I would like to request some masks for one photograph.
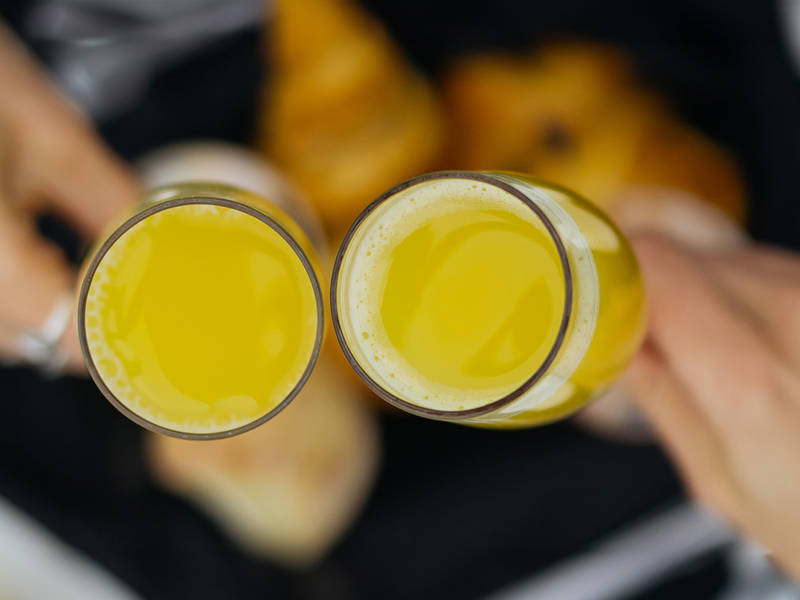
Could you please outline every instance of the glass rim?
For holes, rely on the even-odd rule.
[[[127,219],[108,236],[94,254],[81,283],[77,309],[78,336],[84,360],[91,377],[101,392],[116,409],[140,426],[153,432],[188,440],[212,440],[228,438],[252,430],[273,418],[291,403],[309,379],[320,355],[324,332],[324,301],[319,279],[310,259],[297,241],[282,225],[269,215],[245,203],[225,198],[190,195],[166,200],[147,206]],[[236,427],[216,432],[188,432],[159,425],[141,416],[119,400],[106,384],[98,370],[91,355],[86,334],[85,313],[89,289],[100,263],[112,246],[129,230],[136,224],[161,211],[185,205],[214,205],[237,210],[256,218],[274,230],[290,247],[302,263],[312,285],[317,313],[317,325],[313,349],[305,369],[300,378],[283,400],[265,414],[252,421]]]
[[[404,181],[381,194],[362,211],[351,225],[338,249],[332,270],[330,290],[330,307],[333,328],[338,342],[349,364],[370,389],[389,404],[415,415],[440,420],[464,420],[489,414],[514,402],[531,389],[547,372],[552,365],[565,341],[567,332],[572,319],[574,287],[571,268],[565,244],[552,221],[529,196],[497,177],[503,175],[515,177],[514,173],[500,173],[458,170],[449,170],[422,174]],[[467,409],[451,410],[435,409],[418,405],[403,399],[385,388],[368,374],[355,357],[344,335],[338,303],[339,279],[345,254],[359,228],[378,207],[397,194],[418,184],[440,179],[460,179],[476,181],[497,187],[517,198],[535,214],[545,227],[556,247],[565,281],[565,296],[561,322],[555,339],[548,353],[532,375],[510,392],[481,406]],[[563,193],[564,189],[535,179],[535,185]]]

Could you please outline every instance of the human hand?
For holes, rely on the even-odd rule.
[[[74,295],[77,274],[57,247],[39,236],[35,227],[35,216],[44,211],[56,212],[87,237],[93,237],[112,216],[134,200],[138,192],[137,184],[131,173],[111,153],[92,130],[90,124],[59,95],[39,67],[9,31],[0,22],[0,77],[5,91],[0,96],[0,291],[0,361],[46,361],[48,356],[37,356],[36,350],[50,350],[35,346],[38,339],[52,344],[68,370],[79,373],[83,367],[74,321],[68,321],[70,312],[74,312]]]
[[[699,198],[679,189],[657,186],[629,186],[620,192],[613,204],[607,207],[610,215],[620,228],[630,236],[647,232],[661,234],[686,247],[701,252],[721,252],[737,249],[749,243],[749,239],[739,225],[733,221],[718,209]],[[634,443],[652,442],[653,437],[652,429],[641,411],[631,399],[629,391],[621,385],[615,385],[579,412],[575,418],[576,422],[596,434],[619,441]]]
[[[771,551],[779,564],[800,581],[800,367],[800,255],[751,244],[721,252],[690,250],[665,238],[651,235],[632,239],[645,276],[651,309],[648,337],[644,347],[621,381],[646,413],[693,494]]]

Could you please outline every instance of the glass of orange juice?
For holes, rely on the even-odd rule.
[[[78,325],[80,342],[90,374],[104,395],[125,415],[152,431],[189,439],[216,439],[247,431],[273,417],[293,399],[308,378],[318,356],[323,337],[324,311],[316,253],[303,231],[280,209],[257,195],[224,184],[187,183],[160,187],[147,194],[132,214],[116,225],[88,257],[78,299]]]
[[[384,400],[410,413],[429,418],[490,427],[511,428],[544,424],[571,414],[611,385],[638,349],[644,335],[646,308],[639,266],[626,239],[599,209],[569,190],[521,174],[453,171],[422,175],[395,186],[370,204],[353,223],[335,259],[330,292],[333,324],[339,342],[356,373]]]

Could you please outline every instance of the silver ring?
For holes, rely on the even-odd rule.
[[[48,376],[55,377],[63,371],[68,358],[65,352],[61,349],[59,344],[71,320],[73,305],[73,294],[65,291],[58,299],[38,331],[29,331],[21,333],[18,338],[15,351],[20,361],[38,368]]]

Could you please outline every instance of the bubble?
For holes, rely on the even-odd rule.
[[[118,374],[119,370],[119,365],[113,360],[109,358],[103,358],[97,362],[97,367],[100,372],[102,372],[104,377],[114,378]]]

